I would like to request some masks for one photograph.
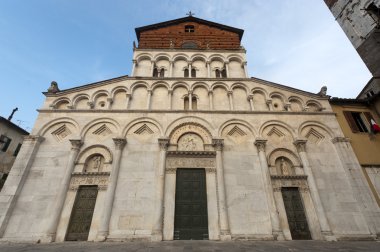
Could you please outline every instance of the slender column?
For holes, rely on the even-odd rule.
[[[218,201],[220,221],[220,232],[221,240],[230,240],[231,238],[230,229],[229,227],[228,216],[226,200],[225,187],[224,173],[223,166],[222,151],[224,144],[224,140],[222,139],[214,139],[213,138],[212,143],[215,148],[216,152],[216,163],[217,175]]]
[[[233,96],[232,98],[233,92],[232,91],[228,91],[227,93],[229,100],[230,110],[234,110],[233,103]]]
[[[261,139],[257,139],[254,143],[257,148],[259,156],[260,164],[262,173],[262,177],[265,189],[266,195],[267,200],[268,198],[268,205],[271,221],[272,228],[272,232],[274,239],[279,240],[284,240],[284,236],[280,226],[279,216],[277,211],[273,193],[273,189],[266,157],[265,150],[267,140]]]
[[[206,61],[207,71],[207,77],[210,78],[211,78],[211,74],[210,61]]]
[[[51,209],[51,213],[48,226],[47,233],[47,240],[53,242],[55,239],[57,228],[63,207],[65,201],[71,178],[71,176],[75,166],[75,161],[82,145],[83,144],[82,140],[78,139],[70,139],[71,145],[72,145],[71,150],[69,154],[68,159],[65,170],[65,173],[60,183],[59,187],[58,192],[55,198],[55,203],[53,209]]]
[[[173,77],[173,67],[174,61],[172,60],[170,61],[169,62],[170,66],[169,67],[169,71],[168,75],[169,77]]]
[[[114,159],[112,165],[112,170],[110,176],[109,184],[106,193],[102,219],[99,229],[97,240],[104,241],[107,237],[109,233],[109,226],[115,194],[119,174],[121,155],[122,155],[122,151],[126,143],[126,139],[122,138],[113,138],[114,144],[115,144]]]
[[[273,111],[273,106],[271,98],[270,100],[269,98],[266,102],[267,105],[269,109],[269,111]]]
[[[191,78],[192,62],[189,61],[188,64],[189,76],[187,77]]]
[[[150,75],[149,77],[153,77],[153,75],[155,64],[155,60],[151,60],[151,64]]]
[[[311,167],[310,166],[306,152],[306,144],[307,140],[302,139],[298,139],[294,141],[294,142],[302,162],[305,173],[308,177],[307,178],[311,196],[313,200],[316,211],[318,216],[322,234],[326,240],[334,240],[334,238],[329,225],[320,197]]]
[[[348,176],[349,182],[352,188],[353,193],[357,201],[363,215],[366,220],[369,230],[372,235],[376,235],[380,234],[380,220],[379,209],[367,183],[363,173],[362,168],[353,151],[350,143],[350,139],[345,137],[335,137],[332,141],[336,149],[344,171]]]
[[[156,184],[156,205],[154,215],[153,226],[153,230],[152,232],[153,236],[153,240],[157,241],[161,241],[163,238],[163,224],[164,202],[164,189],[165,179],[166,157],[166,153],[169,143],[169,139],[165,138],[159,138],[158,141],[160,148],[160,157],[157,177]]]
[[[132,60],[133,63],[132,68],[131,75],[132,77],[135,76],[135,69],[137,65],[137,61],[136,60]]]
[[[291,104],[289,103],[285,103],[284,107],[286,111],[291,111]]]
[[[213,110],[213,91],[211,90],[208,91],[209,99],[209,109],[212,110]]]
[[[229,74],[229,62],[225,62],[226,75],[227,79],[230,75]]]
[[[174,90],[170,89],[168,91],[169,104],[169,108],[167,109],[171,110],[172,108],[172,97],[173,91]]]
[[[147,103],[147,110],[149,110],[150,109],[151,101],[152,90],[150,89],[148,89],[147,92],[148,92]]]
[[[107,98],[108,105],[108,109],[111,109],[112,107],[113,102],[113,98]]]
[[[243,66],[246,78],[250,78],[249,77],[247,69],[247,62],[246,61],[242,63],[242,67]]]
[[[254,111],[253,96],[254,95],[248,95],[247,99],[249,100],[251,111]]]
[[[22,190],[29,173],[31,167],[35,159],[38,150],[41,143],[44,139],[43,137],[36,135],[26,135],[24,139],[23,143],[17,158],[14,163],[2,190],[1,192],[0,213],[0,237],[2,237],[4,233],[12,213],[15,205]]]
[[[126,93],[126,109],[129,109],[129,104],[131,96],[131,94],[130,93]]]
[[[188,96],[189,100],[189,110],[192,110],[192,90],[189,90]]]
[[[165,191],[164,200],[164,211],[163,236],[163,240],[173,240],[174,232],[174,227],[175,205],[175,201],[176,179],[176,171],[175,167],[170,169],[166,169],[165,174],[165,182],[164,193]]]

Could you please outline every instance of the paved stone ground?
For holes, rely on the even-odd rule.
[[[225,242],[203,241],[170,241],[166,242],[106,242],[102,243],[84,242],[68,242],[62,243],[40,244],[12,243],[0,243],[0,252],[48,251],[61,252],[77,252],[88,251],[92,252],[109,251],[113,252],[122,251],[139,251],[137,252],[150,251],[174,252],[181,251],[212,252],[231,251],[246,252],[250,251],[265,252],[270,252],[274,251],[279,252],[299,252],[303,251],[312,252],[316,251],[321,252],[327,251],[342,252],[373,251],[380,252],[380,242],[376,241],[325,242],[323,241],[285,241],[281,242],[257,241],[239,241]]]

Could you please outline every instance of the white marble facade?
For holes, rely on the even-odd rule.
[[[326,96],[310,93],[254,78],[247,78],[244,50],[231,52],[225,51],[168,50],[152,51],[135,49],[133,74],[57,92],[48,92],[31,135],[27,137],[0,196],[0,236],[2,241],[64,241],[78,187],[82,185],[98,185],[98,193],[88,241],[145,239],[156,240],[173,240],[176,173],[177,168],[205,168],[206,176],[209,240],[246,239],[271,240],[292,240],[281,193],[281,187],[298,187],[312,238],[320,240],[359,239],[375,239],[380,232],[379,210],[369,190],[348,139],[344,137]],[[183,77],[185,69],[194,67],[197,72],[196,77]],[[164,77],[152,77],[154,68],[165,69]],[[226,69],[226,77],[217,78],[216,71]]]

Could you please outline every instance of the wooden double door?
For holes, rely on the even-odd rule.
[[[294,187],[282,187],[282,194],[285,208],[288,221],[289,227],[291,234],[293,240],[310,240],[311,236],[308,225],[303,205],[298,188]]]
[[[87,241],[89,233],[96,201],[98,191],[98,187],[96,186],[80,186],[77,193],[72,212],[70,219],[68,230],[66,236],[66,241]]]
[[[185,168],[183,169],[177,169],[176,178],[175,214],[174,227],[174,240],[208,240],[208,224],[207,201],[206,186],[205,169],[199,169]]]

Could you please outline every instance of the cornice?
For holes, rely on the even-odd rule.
[[[216,156],[216,152],[214,151],[167,151],[167,155],[168,157],[173,156],[177,157],[184,156],[189,156],[206,157],[214,157]]]
[[[183,110],[137,110],[115,109],[106,110],[98,109],[92,109],[68,110],[46,109],[38,109],[37,111],[40,113],[99,113],[103,114],[110,113],[137,113],[137,114],[141,113],[145,114],[150,113],[180,113],[188,115],[191,114],[235,114],[233,115],[240,114],[271,114],[282,115],[280,114],[287,115],[330,115],[334,116],[337,114],[334,112],[313,112],[301,111],[297,112],[287,111],[250,111],[228,110],[187,110],[189,111]]]

